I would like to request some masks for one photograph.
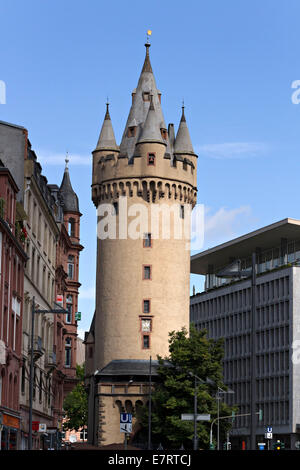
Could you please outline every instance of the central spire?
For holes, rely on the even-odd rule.
[[[150,61],[149,48],[152,46],[148,43],[145,44],[146,50],[146,54],[144,64],[142,69],[142,73],[144,72],[148,72],[153,73]]]
[[[152,126],[155,120],[155,129],[166,129],[166,125],[164,119],[161,107],[160,98],[160,93],[156,85],[155,79],[150,61],[149,49],[151,45],[147,42],[145,45],[146,50],[146,54],[137,87],[134,91],[132,103],[120,146],[120,155],[125,156],[129,159],[131,159],[135,153],[136,145],[141,139],[149,111],[150,105],[152,109],[149,118],[149,120],[151,116]],[[134,132],[130,131],[134,128]]]

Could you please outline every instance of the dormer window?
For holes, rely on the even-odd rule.
[[[143,92],[143,101],[148,101],[149,103],[150,99],[150,92]]]
[[[149,153],[147,158],[147,162],[148,166],[155,166],[155,154],[153,153]]]
[[[129,137],[134,137],[136,134],[136,126],[130,126],[132,127],[128,127],[127,136],[127,137],[131,138]]]
[[[161,128],[161,135],[164,140],[167,140],[168,136],[167,129]]]

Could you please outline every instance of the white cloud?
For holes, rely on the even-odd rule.
[[[43,165],[59,165],[64,166],[65,164],[66,154],[40,150],[37,150],[37,154],[39,162]],[[92,163],[90,155],[69,154],[68,157],[71,165],[91,165]]]
[[[211,214],[209,208],[206,210],[204,230],[204,243],[206,248],[222,243],[236,237],[251,230],[251,226],[255,220],[252,215],[250,206],[242,206],[238,208],[229,209],[222,207],[213,214]]]
[[[196,146],[196,152],[201,156],[218,159],[234,159],[249,158],[256,157],[264,155],[268,152],[268,145],[264,143],[256,142],[224,142],[226,143],[200,145]]]

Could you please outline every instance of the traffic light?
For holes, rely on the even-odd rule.
[[[232,411],[232,424],[234,422],[235,418],[235,411]]]
[[[281,440],[277,440],[273,445],[273,449],[276,450],[283,450],[285,449],[285,445],[284,442],[279,441]]]

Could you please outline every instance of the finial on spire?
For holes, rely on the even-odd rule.
[[[184,99],[182,101],[182,112],[181,121],[187,122],[186,121],[184,111],[185,108]]]
[[[67,170],[68,169],[69,157],[68,151],[66,152],[65,165],[65,170]]]
[[[149,38],[152,34],[152,30],[147,30],[147,37],[145,46],[148,47],[150,47]]]
[[[107,96],[106,107],[106,111],[105,118],[103,119],[107,120],[110,120],[109,107],[109,100]]]

